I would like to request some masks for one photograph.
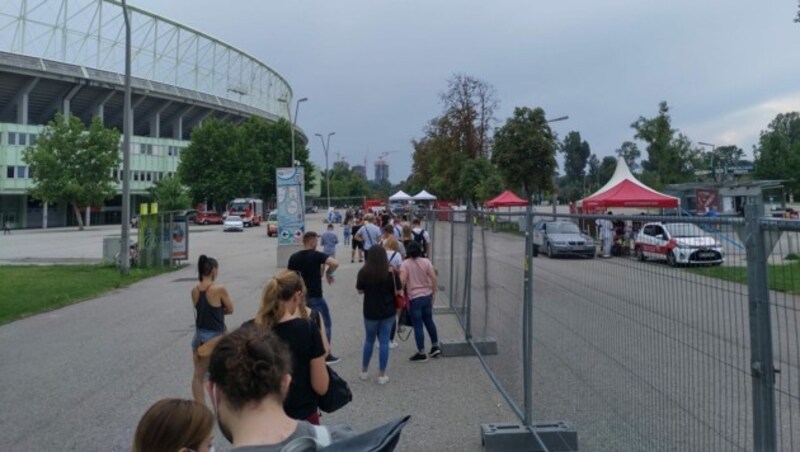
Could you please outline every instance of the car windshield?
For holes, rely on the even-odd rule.
[[[672,237],[702,237],[707,235],[704,231],[694,224],[688,223],[676,223],[672,224],[668,224],[664,226]]]
[[[241,221],[241,218],[238,216],[228,216],[227,219],[227,221]]]
[[[229,211],[230,210],[234,212],[243,212],[247,210],[249,206],[249,203],[245,202],[232,202],[229,207]]]
[[[269,216],[268,221],[277,221],[278,219],[278,217],[276,213],[271,213]]]
[[[552,222],[546,224],[546,229],[548,233],[577,234],[581,234],[578,226],[573,223],[569,222]]]

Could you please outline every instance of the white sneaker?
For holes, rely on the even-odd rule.
[[[359,378],[361,379],[359,380],[365,381],[369,379],[369,377],[368,372],[361,372]]]
[[[384,375],[386,376],[379,376],[377,380],[380,385],[384,385],[388,383],[389,382],[389,378],[388,375]]]
[[[394,349],[398,347],[399,345],[399,343],[395,341],[391,342],[390,343],[390,349]]]

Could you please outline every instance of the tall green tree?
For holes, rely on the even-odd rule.
[[[514,187],[520,187],[529,201],[536,192],[548,191],[553,188],[553,180],[557,167],[556,154],[557,146],[556,137],[547,122],[544,110],[540,108],[516,107],[512,116],[495,133],[492,161],[498,168],[506,181]]]
[[[581,182],[585,174],[586,165],[591,154],[591,150],[588,142],[582,140],[579,132],[575,131],[571,131],[564,137],[559,150],[564,156],[564,170],[566,178],[571,182]]]
[[[598,189],[604,185],[610,180],[613,175],[616,168],[617,162],[616,158],[612,156],[605,156],[601,162],[598,171],[598,182],[599,184]]]
[[[754,147],[755,167],[755,176],[760,179],[777,179],[784,180],[787,188],[793,194],[800,193],[800,113],[796,112],[778,114],[770,123],[767,130],[761,131],[758,144]]]
[[[52,202],[72,205],[80,230],[84,229],[79,207],[97,206],[116,195],[116,182],[112,175],[112,170],[118,167],[120,162],[120,134],[116,129],[105,128],[98,117],[93,118],[88,128],[77,116],[65,116],[59,113],[45,128],[34,145],[27,148],[23,153],[23,160],[30,168],[35,183],[30,195],[43,202]]]
[[[177,176],[163,178],[154,184],[149,190],[154,199],[158,203],[160,211],[171,211],[191,208],[191,199],[186,189]]]
[[[733,167],[738,166],[744,158],[744,151],[736,145],[726,145],[717,147],[709,150],[701,154],[701,160],[699,167],[710,171],[711,178],[715,181],[720,181],[725,179],[727,173],[727,169]]]
[[[461,169],[458,183],[459,189],[464,199],[470,201],[473,205],[478,206],[500,193],[502,190],[503,184],[502,177],[499,171],[491,161],[484,157],[479,157],[465,162]]]
[[[649,178],[655,181],[658,189],[668,184],[683,182],[693,179],[693,172],[699,165],[699,159],[700,151],[694,147],[688,138],[671,127],[671,120],[667,103],[663,100],[659,105],[659,110],[657,116],[650,118],[641,117],[630,125],[636,131],[635,138],[644,141],[647,145],[648,159],[642,162],[643,171],[650,173]]]
[[[595,191],[600,187],[599,180],[599,175],[601,163],[598,157],[594,153],[588,158],[587,169],[587,177],[586,186],[584,191],[583,196],[587,196]]]
[[[638,169],[639,165],[637,161],[641,156],[641,152],[635,142],[629,141],[624,141],[621,145],[615,152],[619,158],[622,158],[626,163],[630,170],[634,172]]]

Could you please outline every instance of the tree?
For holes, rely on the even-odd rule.
[[[191,199],[187,191],[178,178],[174,177],[166,177],[160,180],[149,189],[150,193],[158,204],[161,211],[171,211],[185,209],[191,207]]]
[[[599,182],[599,173],[601,164],[599,159],[594,153],[588,158],[587,168],[588,166],[587,175],[587,179],[588,179],[586,188],[584,191],[583,196],[593,192],[600,187]]]
[[[755,165],[755,176],[760,179],[775,179],[784,180],[787,188],[793,194],[800,192],[800,140],[800,113],[796,112],[778,114],[768,125],[768,129],[761,132],[758,144],[754,147]]]
[[[463,74],[454,74],[447,82],[448,86],[447,91],[439,95],[444,108],[444,116],[448,117],[454,126],[454,131],[461,151],[469,158],[488,157],[490,145],[490,139],[489,135],[492,123],[495,121],[494,114],[498,106],[498,102],[495,96],[495,89],[487,83],[479,79]]]
[[[66,116],[59,113],[46,127],[40,135],[35,145],[28,147],[23,154],[23,160],[30,168],[35,183],[30,195],[43,202],[52,202],[72,205],[80,230],[84,229],[79,207],[97,206],[116,194],[115,180],[111,171],[118,167],[120,162],[120,133],[115,129],[105,128],[99,118],[93,118],[88,128],[78,117],[70,115]]]
[[[502,178],[498,169],[494,166],[490,160],[484,157],[480,157],[465,162],[461,169],[458,182],[459,190],[464,198],[476,206],[496,195],[502,191]]]
[[[617,159],[612,156],[605,156],[600,164],[598,171],[598,178],[599,188],[606,184],[610,180],[614,173],[616,168],[617,163]]]
[[[699,150],[693,147],[691,141],[683,134],[676,135],[677,131],[671,128],[671,120],[667,103],[663,100],[659,105],[659,114],[653,118],[641,117],[630,126],[636,130],[635,137],[647,143],[648,160],[642,162],[642,166],[652,179],[656,181],[657,186],[687,181],[691,179],[694,171],[698,165]]]
[[[588,160],[591,154],[590,146],[587,142],[582,140],[579,132],[575,131],[571,131],[565,137],[560,146],[559,151],[564,154],[564,166],[565,176],[559,179],[559,191],[560,197],[569,200],[574,200],[578,198],[583,194],[585,171]]]
[[[639,165],[637,161],[641,156],[641,152],[635,142],[625,141],[615,152],[619,158],[622,158],[626,163],[630,170],[634,172],[638,169]]]
[[[700,162],[699,167],[704,168],[708,168],[714,181],[724,180],[726,176],[728,168],[738,166],[744,157],[744,151],[736,145],[726,145],[717,147],[702,153],[700,156]]]
[[[555,153],[557,148],[556,139],[546,120],[544,110],[540,108],[516,107],[513,116],[507,120],[505,124],[496,131],[494,137],[494,148],[492,159],[507,182],[514,187],[520,187],[529,201],[535,192],[546,191],[553,188],[553,179],[557,166]]]

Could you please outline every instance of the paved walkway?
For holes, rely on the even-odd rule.
[[[193,320],[188,294],[196,279],[194,267],[144,281],[125,289],[116,290],[98,298],[0,327],[0,425],[2,450],[129,450],[136,423],[147,407],[162,397],[191,397],[190,386],[192,368],[189,350]],[[348,255],[333,286],[323,288],[333,312],[333,351],[343,360],[334,366],[350,382],[355,401],[335,414],[323,416],[324,423],[348,423],[359,431],[408,413],[414,417],[404,433],[398,450],[480,450],[480,423],[515,420],[475,358],[442,358],[419,364],[407,361],[414,351],[413,337],[392,352],[388,372],[392,381],[380,387],[373,377],[368,383],[358,380],[363,332],[360,300],[354,288],[359,263],[350,264]],[[276,239],[266,237],[263,227],[239,233],[223,233],[219,227],[192,227],[190,255],[194,261],[201,252],[219,258],[221,265],[219,281],[227,286],[233,298],[236,311],[227,321],[229,326],[238,325],[256,314],[262,283],[276,272]],[[39,262],[69,258],[94,259],[102,250],[102,236],[114,234],[116,230],[103,227],[80,232],[72,230],[20,231],[0,239],[0,262],[18,261],[26,256]],[[458,338],[461,331],[453,315],[436,316],[441,338]],[[229,444],[217,433],[217,450],[228,450]],[[321,225],[319,215],[311,217],[310,225]]]

